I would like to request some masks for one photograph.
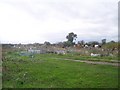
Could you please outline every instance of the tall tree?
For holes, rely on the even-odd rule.
[[[75,34],[72,32],[70,33],[65,37],[69,40],[67,41],[71,42],[73,45],[73,40],[76,40],[77,36],[77,34]]]
[[[102,44],[106,44],[106,39],[102,39]]]

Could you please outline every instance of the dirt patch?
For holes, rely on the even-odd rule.
[[[82,62],[90,64],[95,64],[108,65],[116,66],[120,66],[120,63],[118,62],[113,62],[115,63],[111,62],[105,62],[101,61],[103,62],[99,61],[95,61],[85,60],[79,60],[67,59],[60,59],[62,60],[66,60],[78,62]],[[59,59],[61,58],[57,58],[55,59]]]
[[[97,62],[95,61],[96,62],[92,61],[83,60],[85,61],[81,60],[72,60],[78,62],[83,62],[91,64],[100,64],[107,65],[120,66],[119,63],[115,63],[105,62]]]

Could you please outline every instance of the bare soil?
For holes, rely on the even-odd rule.
[[[120,63],[118,62],[116,62],[118,60],[115,60],[115,62],[110,62],[97,61],[84,60],[77,60],[69,59],[65,59],[63,60],[68,60],[78,62],[82,62],[90,64],[95,64],[108,65],[116,66],[120,66]],[[60,59],[59,57],[58,59]]]

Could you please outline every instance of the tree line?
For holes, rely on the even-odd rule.
[[[66,37],[67,41],[57,43],[57,44],[65,47],[69,47],[75,45],[75,42],[77,38],[77,34],[76,34],[72,32],[68,33],[68,35]],[[107,42],[106,43],[106,39],[102,39],[101,42],[101,43],[97,41],[94,41],[86,42],[83,40],[77,42],[77,44],[82,45],[94,46],[95,45],[102,45],[100,46],[112,43],[111,47],[115,42],[116,44],[116,42],[112,40],[113,41]]]

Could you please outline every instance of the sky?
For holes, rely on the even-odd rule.
[[[100,41],[103,39],[107,39],[107,41],[115,40],[116,42],[118,39],[118,1],[120,0],[0,0],[0,42],[3,43],[43,43],[46,41],[53,43],[67,41],[66,37],[68,33],[73,32],[77,34],[77,38],[76,42],[79,41],[83,40],[87,42],[88,41]]]

